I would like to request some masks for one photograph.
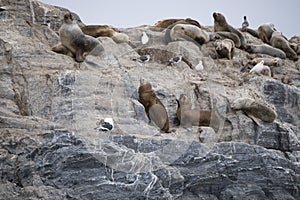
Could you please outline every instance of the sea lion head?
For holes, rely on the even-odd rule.
[[[150,92],[152,93],[152,85],[143,78],[141,78],[140,81],[139,93],[143,93]]]
[[[72,14],[69,12],[65,14],[64,17],[64,23],[69,23],[67,24],[72,23],[73,19]]]
[[[216,22],[223,23],[227,23],[225,17],[220,13],[213,12],[215,13],[213,13],[213,17],[215,21]]]
[[[181,108],[190,110],[192,106],[191,107],[191,103],[187,96],[188,95],[182,94],[181,94],[179,98],[180,99],[176,99],[178,106],[179,107]]]

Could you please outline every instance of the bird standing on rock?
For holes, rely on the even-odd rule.
[[[199,62],[195,67],[196,71],[202,71],[204,69],[203,64],[201,59]]]
[[[173,65],[178,63],[182,61],[182,56],[180,53],[179,55],[175,57],[170,59],[168,62],[167,66],[172,65],[173,67]]]
[[[247,27],[249,26],[249,22],[247,20],[246,16],[244,16],[244,20],[242,24],[242,31],[246,31]]]
[[[142,32],[142,34],[141,41],[143,45],[148,43],[149,39],[149,38],[145,32]]]
[[[265,65],[264,66],[264,62],[262,59],[262,61],[256,64],[249,72],[251,73],[255,73],[259,75],[260,75],[262,71],[267,71],[269,76],[271,76],[271,71],[269,67]]]
[[[149,61],[150,59],[150,55],[151,54],[147,53],[146,54],[141,56],[138,58],[134,58],[131,60],[136,61],[137,61],[141,63],[145,63]]]

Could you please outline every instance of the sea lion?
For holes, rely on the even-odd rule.
[[[300,36],[294,36],[289,39],[289,44],[290,42],[291,46],[297,54],[298,55],[300,55]]]
[[[119,43],[130,43],[130,40],[128,35],[119,31],[118,29],[111,27],[107,25],[89,25],[81,27],[81,31],[82,30],[84,34],[89,35],[96,38],[101,37],[108,37],[112,38],[114,42]]]
[[[54,46],[53,46],[51,50],[54,52],[65,55],[72,57],[74,56],[72,52],[67,48],[60,43],[58,44]]]
[[[269,58],[265,57],[263,58],[254,58],[248,62],[252,65],[255,65],[262,61],[263,59],[264,63],[265,64],[268,66],[276,66],[274,67],[282,65],[282,59],[278,58],[279,57],[275,58]]]
[[[99,37],[112,37],[116,32],[120,32],[118,30],[111,27],[107,25],[89,25],[81,27],[82,32],[87,35],[89,35],[96,38]]]
[[[210,38],[209,34],[205,31],[194,25],[188,24],[177,24],[170,30],[169,35],[171,41],[191,41],[197,44],[199,44],[201,45],[208,42],[210,39]]]
[[[62,45],[72,52],[73,55],[75,55],[75,60],[78,62],[83,62],[84,60],[84,53],[88,53],[96,49],[102,52],[103,48],[99,41],[95,38],[91,36],[87,35],[84,34],[76,22],[74,21],[71,13],[66,13],[64,16],[64,22],[60,28],[59,30],[59,34]]]
[[[140,86],[138,90],[139,96],[139,101],[144,107],[147,115],[149,119],[155,123],[161,130],[163,132],[168,133],[169,131],[169,121],[167,112],[164,106],[160,100],[158,98],[154,92],[150,83],[145,81],[146,80],[142,79],[140,81]]]
[[[265,122],[273,122],[277,117],[276,111],[272,109],[269,105],[265,105],[254,100],[255,99],[245,98],[238,98],[231,103],[231,108],[235,110],[240,110],[244,111],[247,115],[252,116],[253,116],[256,118],[258,118]]]
[[[297,61],[298,59],[297,53],[294,50],[291,46],[289,42],[287,40],[282,34],[282,33],[278,31],[274,31],[272,34],[270,41],[270,44],[274,47],[283,50],[286,54],[287,57],[292,60]]]
[[[162,28],[164,29],[169,27],[169,26],[174,24],[175,23],[180,22],[194,25],[200,28],[201,28],[201,26],[199,22],[195,20],[190,18],[185,18],[187,19],[167,19],[161,20],[156,23],[155,22],[155,27]]]
[[[284,59],[287,57],[285,52],[277,48],[275,48],[267,44],[256,45],[254,44],[247,44],[245,47],[245,51],[247,51],[249,53],[253,53],[264,54],[279,58]]]
[[[276,30],[274,26],[274,24],[270,23],[265,23],[267,24],[263,24],[258,27],[258,35],[261,40],[266,43],[271,45],[270,42],[271,37],[273,32],[276,31]]]
[[[165,20],[161,20],[157,22],[156,22],[154,26],[158,28],[164,29],[169,27],[171,25],[179,21],[184,21],[184,19],[163,19]]]
[[[269,66],[264,65],[264,60],[262,60],[254,66],[249,72],[250,73],[254,73],[258,75],[259,75],[263,74],[271,77],[271,71]]]
[[[246,42],[244,37],[242,33],[238,30],[234,28],[230,25],[227,22],[224,16],[220,13],[213,12],[214,24],[214,32],[223,32],[221,31],[227,32],[231,32],[237,35],[239,38],[241,42],[241,45],[236,47],[240,47],[243,48],[245,46]]]
[[[210,126],[210,125],[215,129],[213,130],[217,131],[219,127],[219,121],[217,117],[214,113],[210,111],[193,109],[190,101],[186,95],[182,94],[181,94],[179,98],[180,99],[176,99],[178,105],[176,114],[179,121],[180,121],[180,125],[186,128],[193,126]]]
[[[219,58],[223,58],[225,57],[229,59],[230,61],[233,58],[234,50],[235,45],[233,41],[229,39],[222,39],[224,40],[219,40],[215,41],[215,48]]]
[[[219,40],[222,39],[228,39],[232,40],[237,48],[241,46],[241,42],[239,37],[235,34],[231,32],[226,32],[222,31],[224,32],[216,32],[210,33],[210,40],[213,41]]]

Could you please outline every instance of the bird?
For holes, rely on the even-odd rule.
[[[105,119],[101,119],[98,123],[99,126],[96,129],[100,131],[109,131],[113,130],[114,126],[113,119],[111,118],[103,118]]]
[[[248,23],[246,16],[244,16],[244,20],[242,24],[242,30],[245,31],[249,25],[249,21]]]
[[[136,61],[137,61],[141,63],[145,63],[149,61],[150,59],[150,55],[151,54],[147,53],[146,54],[141,56],[138,58],[134,58],[131,60]]]
[[[269,76],[271,76],[271,71],[269,67],[265,65],[264,64],[264,60],[262,60],[262,61],[256,64],[249,72],[250,73],[255,73],[259,75],[260,75],[262,71],[267,71]]]
[[[142,35],[141,40],[142,44],[147,44],[149,40],[149,38],[145,32],[142,32]]]
[[[199,62],[195,67],[196,71],[202,71],[204,69],[203,64],[201,59]]]
[[[173,67],[173,65],[178,63],[182,61],[182,54],[177,55],[179,56],[174,57],[169,60],[167,65],[170,66],[168,65],[172,65]]]

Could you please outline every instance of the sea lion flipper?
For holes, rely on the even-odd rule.
[[[75,60],[78,62],[83,62],[84,60],[83,56],[83,52],[82,49],[80,49],[80,48],[76,50],[75,55]]]

